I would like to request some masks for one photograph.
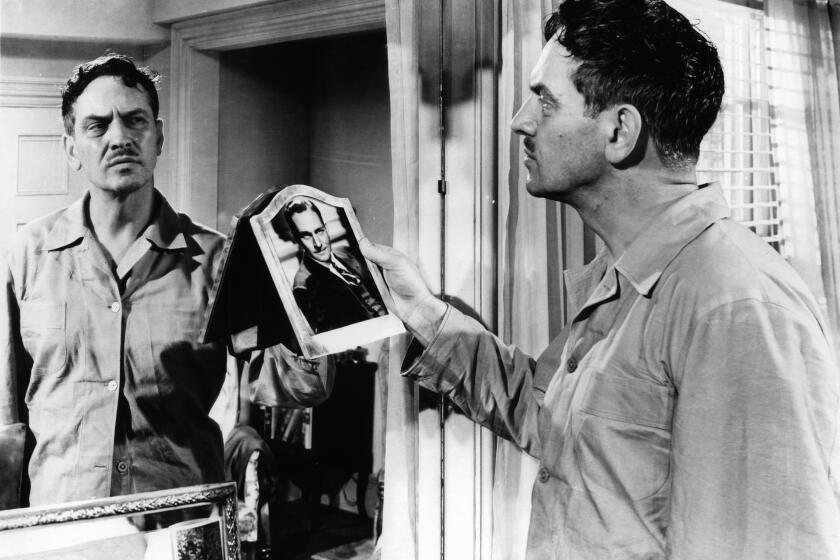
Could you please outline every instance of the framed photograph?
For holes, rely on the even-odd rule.
[[[388,310],[391,306],[390,295],[377,267],[362,256],[357,243],[363,234],[349,199],[335,197],[307,185],[292,185],[278,192],[249,222],[302,353],[308,358],[335,353],[404,332],[403,323]]]
[[[109,560],[116,558],[127,560],[240,560],[240,548],[237,524],[236,487],[234,482],[196,486],[55,505],[0,511],[0,558],[6,560]]]

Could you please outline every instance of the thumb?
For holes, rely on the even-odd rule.
[[[359,247],[364,257],[384,268],[394,264],[398,257],[398,252],[392,248],[384,245],[374,244],[365,237],[359,238]]]

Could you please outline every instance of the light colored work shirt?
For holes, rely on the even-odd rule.
[[[222,437],[218,426],[208,415],[225,377],[226,351],[222,342],[203,344],[197,339],[222,253],[224,237],[174,211],[157,191],[155,218],[114,268],[87,224],[86,209],[89,194],[69,207],[28,224],[15,239],[5,260],[0,261],[0,430],[15,431],[23,424],[30,430],[34,445],[27,467],[31,483],[30,504],[35,505],[162,489],[223,480]],[[278,377],[272,383],[290,402],[313,403],[325,399],[333,375],[326,361],[312,362],[301,360],[278,345],[254,361]],[[17,473],[3,473],[3,480],[15,480]]]
[[[819,559],[840,558],[840,510],[838,506],[838,401],[840,378],[816,304],[801,280],[773,249],[747,229],[728,218],[728,209],[718,186],[706,186],[678,200],[649,225],[614,264],[605,252],[584,268],[565,275],[574,320],[536,361],[507,345],[462,314],[450,308],[432,342],[405,373],[431,389],[444,393],[477,421],[514,442],[541,461],[534,487],[527,555],[529,559]]]

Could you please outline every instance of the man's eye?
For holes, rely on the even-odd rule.
[[[132,127],[141,127],[146,125],[147,121],[144,117],[136,116],[132,117],[128,117],[127,124]]]
[[[546,114],[550,113],[553,108],[553,104],[542,96],[540,96],[539,101],[542,113]]]
[[[99,122],[95,122],[88,125],[86,129],[86,132],[91,135],[100,135],[104,132],[106,128],[104,124]]]

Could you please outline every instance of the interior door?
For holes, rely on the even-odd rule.
[[[65,159],[62,144],[62,125],[58,107],[0,107],[0,169],[0,250],[5,248],[16,231],[26,223],[44,214],[68,205],[80,195],[85,185],[83,174],[72,172]]]

